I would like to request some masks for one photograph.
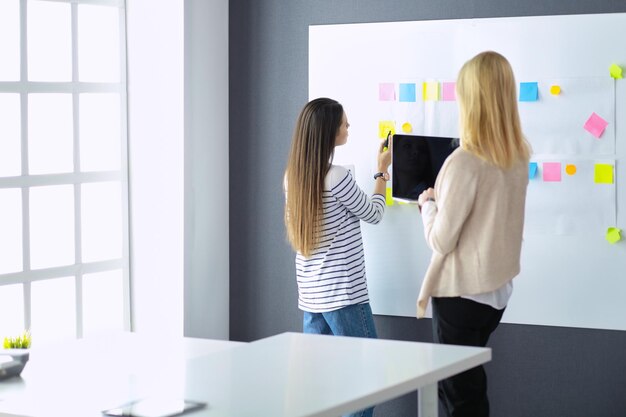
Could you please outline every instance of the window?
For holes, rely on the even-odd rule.
[[[34,344],[130,328],[129,297],[128,177],[126,123],[125,4],[122,0],[1,0],[0,5],[0,170],[0,337],[19,334],[23,329],[31,329]]]

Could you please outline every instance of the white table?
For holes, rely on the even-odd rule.
[[[0,416],[68,416],[93,417],[100,416],[100,411],[139,398],[162,396],[178,397],[207,402],[209,407],[188,415],[199,417],[335,417],[420,389],[420,416],[437,416],[436,382],[491,360],[491,349],[439,345],[423,343],[286,333],[247,344],[195,340],[193,349],[186,345],[172,351],[166,361],[163,350],[146,344],[130,342],[125,350],[118,346],[103,349],[92,344],[75,342],[71,354],[80,356],[79,367],[68,364],[69,355],[62,356],[55,362],[48,352],[44,355],[33,351],[16,390],[10,393],[0,385]]]

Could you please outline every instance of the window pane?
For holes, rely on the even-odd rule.
[[[0,94],[0,176],[17,176],[21,174],[21,145],[20,140],[21,136],[20,99],[18,94]]]
[[[85,337],[124,330],[123,279],[123,275],[121,270],[90,274],[85,274],[83,282],[83,334]]]
[[[119,9],[115,7],[110,7],[86,5],[79,5],[78,10],[78,52],[79,74],[80,81],[111,82],[120,82],[120,64]]]
[[[72,276],[50,280],[33,282],[31,288],[31,332],[33,345],[39,345],[62,340],[74,339],[76,335],[76,315],[75,280]]]
[[[120,98],[119,94],[81,94],[80,99],[80,137],[81,171],[119,170],[121,158]]]
[[[35,269],[75,264],[74,235],[74,201],[73,186],[69,185],[56,186],[34,187],[30,189],[30,232],[31,268]]]
[[[121,187],[119,182],[104,182],[106,183],[83,184],[81,194],[82,202],[81,206],[82,254],[83,263],[110,259],[122,258],[122,224]]]
[[[0,189],[0,274],[15,272],[22,271],[22,212],[21,189]]]
[[[29,99],[28,131],[29,169],[29,174],[43,174],[67,172],[73,172],[73,144],[72,99],[71,94],[30,94]]]
[[[24,309],[23,284],[10,285],[0,286],[0,340],[8,336],[16,336],[25,330],[24,323]]]
[[[20,25],[19,0],[0,0],[0,57],[2,57],[2,65],[0,65],[0,81],[17,81],[20,77]]]
[[[30,81],[70,81],[72,77],[71,46],[71,12],[70,3],[30,0],[27,4],[28,77]]]

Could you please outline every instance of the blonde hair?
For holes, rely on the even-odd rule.
[[[460,71],[456,86],[460,110],[460,132],[462,148],[501,168],[509,168],[517,162],[528,162],[531,150],[529,145],[522,133],[517,104],[516,83],[512,69],[508,61],[501,55],[491,50],[479,54],[464,64]]]
[[[317,244],[316,226],[322,214],[323,207],[322,196],[325,177],[330,167],[334,153],[335,140],[343,119],[343,107],[337,101],[327,98],[318,98],[307,103],[302,110],[297,119],[285,173],[286,192],[287,196],[284,215],[287,237],[292,247],[306,257],[310,257]]]

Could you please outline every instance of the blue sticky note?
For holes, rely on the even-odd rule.
[[[519,101],[523,102],[538,101],[538,82],[524,82],[520,84],[520,92]]]
[[[535,162],[530,162],[529,165],[529,179],[533,179],[536,175],[537,174],[538,164]]]
[[[415,84],[399,84],[399,101],[402,102],[415,102],[416,100],[416,89]]]

